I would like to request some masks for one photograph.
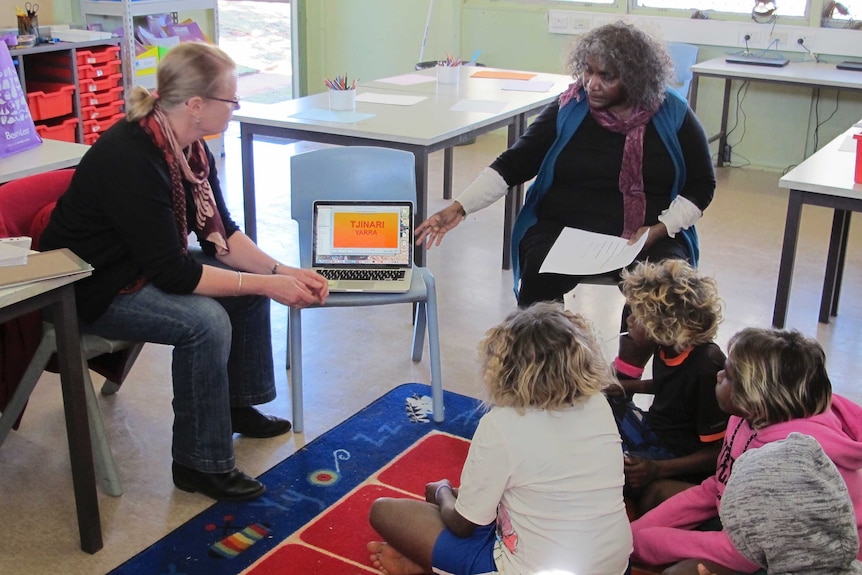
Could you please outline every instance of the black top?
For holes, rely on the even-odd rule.
[[[558,157],[551,186],[536,210],[539,221],[619,236],[623,230],[623,196],[618,190],[625,136],[602,128],[588,113],[580,126]],[[525,182],[535,177],[543,160],[555,139],[558,103],[554,102],[544,109],[516,143],[496,159],[491,166],[510,186]],[[677,134],[685,158],[686,178],[680,194],[704,211],[714,196],[715,177],[706,135],[690,108]],[[657,224],[660,213],[669,206],[674,170],[670,155],[663,144],[653,123],[648,122],[644,137],[643,182],[647,201],[645,225]]]
[[[84,156],[76,170],[69,188],[60,199],[40,240],[40,247],[44,250],[67,247],[94,267],[93,275],[75,284],[79,315],[87,322],[95,321],[108,307],[119,292],[141,276],[167,293],[189,294],[197,287],[203,266],[184,252],[174,219],[169,171],[163,154],[137,122],[122,120],[104,133]],[[228,237],[239,229],[226,208],[212,154],[206,149],[210,167],[209,182]],[[195,211],[190,186],[186,185],[187,226],[192,231]],[[215,245],[198,237],[203,251],[215,254]]]

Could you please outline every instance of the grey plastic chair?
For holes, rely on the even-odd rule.
[[[697,61],[698,47],[690,44],[674,42],[670,42],[666,44],[666,48],[673,62],[676,76],[676,81],[671,87],[675,89],[680,95],[688,101],[689,97],[690,85],[693,75],[691,68]]]
[[[313,205],[314,200],[396,200],[416,202],[415,161],[412,153],[380,147],[349,146],[320,149],[291,157],[291,213],[299,228],[300,263],[303,268],[311,268],[312,250],[311,244]],[[351,307],[411,303],[417,304],[411,353],[413,362],[421,361],[426,327],[428,334],[432,395],[433,418],[436,423],[444,420],[444,413],[435,281],[433,275],[427,268],[414,266],[412,285],[407,293],[332,293],[322,307]],[[295,432],[303,432],[303,403],[301,309],[290,308],[288,327],[288,379],[291,384],[293,428]]]

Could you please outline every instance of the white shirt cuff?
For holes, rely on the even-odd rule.
[[[672,238],[680,231],[688,228],[695,224],[702,216],[702,212],[693,202],[682,196],[677,196],[671,203],[668,209],[664,210],[658,218],[660,222],[664,223],[667,229],[668,236]]]
[[[479,175],[455,200],[459,202],[467,215],[489,206],[499,199],[505,196],[508,190],[508,185],[499,173],[487,166]]]

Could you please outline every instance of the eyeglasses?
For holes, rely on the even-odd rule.
[[[216,97],[211,97],[211,96],[205,98],[209,99],[219,101],[231,104],[234,107],[238,109],[240,106],[240,99],[236,96],[232,99],[228,99]]]

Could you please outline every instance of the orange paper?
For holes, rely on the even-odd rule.
[[[367,213],[337,212],[334,216],[334,227],[333,248],[354,248],[358,247],[373,248],[385,248],[392,249],[398,247],[399,220],[399,213],[373,214]]]
[[[478,78],[491,78],[498,79],[521,80],[529,80],[538,75],[535,73],[514,72],[506,71],[477,71],[471,75],[471,77]]]

